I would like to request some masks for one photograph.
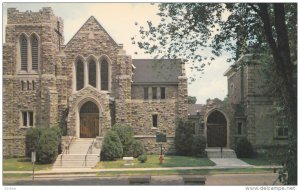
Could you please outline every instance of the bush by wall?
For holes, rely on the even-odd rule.
[[[40,128],[29,128],[26,132],[25,138],[26,150],[26,155],[27,157],[31,157],[31,153],[34,151],[37,151],[39,146],[39,140],[41,132]]]
[[[193,137],[192,152],[193,156],[205,157],[206,155],[205,151],[206,145],[206,140],[204,136],[198,135],[194,135]]]
[[[61,136],[60,129],[56,128],[57,127],[49,128],[37,127],[35,128],[31,128],[27,130],[25,138],[26,150],[26,155],[27,157],[31,157],[31,152],[36,151],[36,162],[44,164],[53,163],[56,158],[58,154],[59,150],[59,146],[61,142]]]
[[[133,144],[134,140],[133,136],[134,134],[132,127],[125,125],[114,125],[112,129],[112,130],[116,132],[122,144],[123,150],[123,156],[128,156],[132,154],[131,145]]]
[[[250,142],[245,138],[240,138],[242,139],[239,139],[236,145],[235,151],[237,155],[238,158],[249,158],[254,157],[254,153],[253,148]]]
[[[175,135],[174,143],[175,145],[176,153],[180,155],[188,156],[193,154],[192,150],[193,140],[193,136],[195,132],[194,129],[194,123],[193,123],[189,121],[184,121],[180,120],[176,128]]]
[[[123,148],[122,144],[118,135],[115,131],[110,131],[105,135],[104,139],[100,155],[102,161],[111,161],[122,157],[123,153]]]
[[[132,156],[135,158],[139,157],[139,156],[144,154],[145,152],[144,146],[142,142],[140,141],[134,140],[131,146],[132,150]]]
[[[58,147],[60,143],[60,138],[58,135],[56,130],[51,128],[44,128],[42,131],[39,142],[39,148],[37,151],[38,159],[40,163],[45,164],[53,163],[55,160],[58,154]]]
[[[146,162],[147,160],[147,155],[140,155],[138,158],[138,160],[142,163]]]

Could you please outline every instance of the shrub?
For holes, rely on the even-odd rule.
[[[200,135],[194,135],[193,138],[192,150],[193,156],[196,156],[205,157],[206,153],[205,155],[206,142],[205,137]]]
[[[140,155],[138,158],[138,160],[142,163],[146,162],[147,160],[147,155]]]
[[[57,132],[55,129],[49,128],[42,128],[41,131],[41,133],[39,141],[39,147],[37,151],[38,161],[40,163],[45,164],[49,164],[55,161],[56,158],[58,154],[58,147],[60,143],[60,138],[57,134]]]
[[[123,154],[124,156],[128,156],[131,155],[132,151],[130,148],[134,141],[133,135],[134,135],[132,127],[128,126],[126,126],[114,125],[112,129],[112,130],[116,132],[122,144],[123,150]]]
[[[140,141],[134,140],[131,146],[132,150],[132,156],[135,158],[139,157],[139,156],[144,154],[145,152],[144,146],[142,142]]]
[[[102,161],[111,161],[122,157],[123,153],[123,149],[122,144],[118,135],[117,132],[113,131],[110,131],[105,135],[104,139],[100,155]]]
[[[175,135],[174,143],[175,145],[176,153],[180,155],[192,155],[192,148],[193,141],[192,137],[194,133],[194,123],[193,123],[189,121],[184,121],[180,120],[176,128]]]
[[[238,140],[235,151],[237,155],[238,158],[250,158],[254,156],[254,152],[251,144],[246,138],[242,138]]]
[[[38,150],[39,144],[39,140],[41,132],[39,128],[29,128],[26,132],[25,141],[26,151],[26,155],[27,157],[31,157],[31,152],[36,151]]]

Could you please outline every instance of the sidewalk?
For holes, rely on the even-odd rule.
[[[256,166],[250,165],[246,167],[247,166],[221,166],[215,165],[217,166],[212,166],[192,167],[171,167],[151,168],[121,168],[101,169],[81,168],[75,168],[77,169],[71,168],[65,168],[57,169],[59,168],[49,170],[45,170],[35,171],[35,175],[67,175],[67,174],[71,175],[95,174],[99,172],[104,172],[125,171],[148,171],[169,170],[202,170],[221,169],[225,169],[232,168],[230,169],[239,168],[253,168],[257,169],[270,168],[282,168],[282,166],[271,165],[263,166]],[[32,173],[32,171],[31,171],[3,171],[4,174],[13,173],[11,174]]]

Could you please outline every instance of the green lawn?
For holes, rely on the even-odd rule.
[[[182,156],[165,156],[164,158],[164,162],[163,164],[159,164],[159,155],[147,155],[148,159],[145,163],[141,163],[136,159],[134,159],[133,164],[132,166],[124,166],[124,160],[120,159],[116,161],[102,161],[98,163],[97,168],[146,168],[167,167],[185,167],[206,166],[214,166],[215,164],[207,158],[190,157]]]
[[[12,158],[8,159],[4,159],[3,162],[3,171],[32,171],[32,164],[30,159],[26,158]],[[52,168],[52,164],[35,164],[35,170],[46,170]]]
[[[154,176],[167,175],[198,175],[217,174],[228,174],[247,173],[272,173],[274,169],[264,168],[257,169],[251,168],[242,168],[238,169],[234,168],[236,169],[210,169],[180,170],[161,170],[133,171],[120,171],[104,172],[100,172],[96,174],[99,176],[107,176],[134,175],[150,175]]]
[[[283,162],[279,159],[270,158],[262,157],[258,157],[254,158],[240,158],[240,159],[249,164],[258,166],[265,165],[281,165],[281,162]]]

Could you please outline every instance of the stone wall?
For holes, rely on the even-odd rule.
[[[177,102],[173,99],[169,99],[165,101],[154,101],[132,100],[131,105],[132,110],[131,117],[131,124],[133,128],[135,135],[156,135],[156,132],[160,131],[165,133],[169,136],[174,136],[175,132],[176,112],[177,112],[176,108]],[[152,115],[158,115],[158,128],[152,127]]]
[[[26,147],[25,141],[25,137],[23,136],[6,136],[4,137],[3,138],[3,156],[6,157],[14,157],[25,156],[25,149],[26,151],[25,145]]]
[[[143,142],[145,150],[147,154],[154,154],[159,155],[161,151],[161,147],[159,143],[156,143],[156,137],[154,136],[134,136],[136,140],[139,140]],[[172,136],[167,136],[167,142],[163,143],[162,142],[163,148],[163,154],[175,154],[176,152],[174,144],[174,137]],[[157,159],[158,161],[160,160],[158,159]]]
[[[62,20],[54,15],[51,8],[45,8],[37,12],[21,12],[13,8],[8,10],[8,15],[6,29],[5,43],[3,46],[3,135],[4,145],[13,145],[9,142],[14,142],[13,146],[3,148],[4,156],[11,155],[12,152],[14,156],[21,156],[25,154],[24,144],[24,140],[16,137],[24,137],[27,128],[22,127],[21,114],[22,111],[33,111],[34,116],[33,127],[42,126],[56,125],[57,119],[57,104],[56,79],[54,73],[54,65],[57,54],[59,50],[58,43],[58,36],[54,30],[57,29],[57,22],[60,21],[60,32],[63,33],[63,24]],[[37,35],[39,43],[39,71],[31,70],[31,52],[29,48],[28,53],[28,71],[21,71],[20,68],[19,38],[22,33],[27,37],[28,44],[32,34]],[[25,83],[24,90],[22,90],[22,81]],[[21,149],[15,152],[14,148]],[[11,148],[14,150],[10,151],[6,148]],[[60,42],[63,43],[63,37]]]
[[[178,86],[177,84],[171,85],[163,84],[163,83],[161,84],[151,84],[139,85],[133,84],[132,87],[131,92],[132,90],[132,99],[137,99],[144,100],[144,87],[148,87],[148,99],[151,100],[152,98],[152,87],[157,87],[157,97],[159,100],[161,96],[160,87],[165,87],[165,99],[174,99],[178,97]]]

